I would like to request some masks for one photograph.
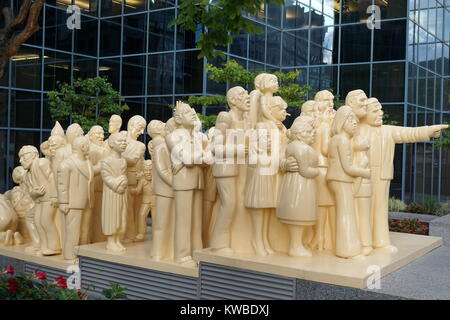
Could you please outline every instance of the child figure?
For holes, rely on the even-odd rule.
[[[145,160],[143,167],[143,178],[139,180],[137,186],[130,191],[134,195],[142,194],[142,202],[138,212],[137,223],[138,230],[137,228],[138,233],[136,237],[136,241],[144,241],[147,226],[146,222],[148,214],[154,203],[153,199],[152,178],[152,160]],[[151,214],[152,228],[153,230],[154,219],[153,215],[155,210],[151,210]]]
[[[277,208],[277,217],[284,223],[288,225],[290,236],[290,243],[288,253],[290,256],[299,257],[303,256],[307,257],[312,256],[311,250],[307,249],[304,237],[305,232],[308,227],[315,225],[317,205],[316,198],[316,178],[319,173],[317,152],[310,146],[314,141],[315,131],[314,126],[314,119],[306,116],[300,116],[294,122],[291,128],[286,132],[290,141],[286,148],[285,154],[286,158],[293,157],[298,161],[298,172],[288,172],[284,175],[279,192],[279,200]]]

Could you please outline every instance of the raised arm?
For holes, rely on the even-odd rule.
[[[383,130],[389,130],[390,133],[395,143],[410,143],[423,141],[427,141],[433,137],[439,137],[441,130],[448,128],[448,125],[437,125],[429,126],[413,127],[391,126],[383,125]]]

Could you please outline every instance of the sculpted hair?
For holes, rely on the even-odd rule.
[[[91,135],[95,133],[95,131],[99,131],[103,132],[103,128],[101,127],[102,126],[96,125],[92,127],[91,128],[87,134],[90,136]]]
[[[234,106],[231,102],[230,104],[231,99],[236,95],[243,91],[245,91],[245,89],[240,86],[236,86],[231,88],[230,88],[227,92],[226,96],[228,105],[232,105]]]
[[[319,102],[327,100],[331,98],[332,99],[334,99],[334,96],[330,91],[326,90],[321,90],[315,94],[314,100],[317,102]]]
[[[72,143],[75,138],[80,136],[84,134],[84,132],[80,125],[77,123],[73,123],[67,128],[66,135],[67,138],[69,143]]]
[[[365,94],[363,90],[359,89],[351,91],[347,94],[345,101],[345,104],[349,106],[353,105],[355,97],[361,94]]]
[[[287,132],[287,136],[290,140],[294,140],[298,134],[300,134],[304,131],[308,129],[313,127],[314,121],[315,120],[311,117],[307,116],[300,116],[295,119],[295,120],[291,127]]]
[[[114,133],[109,136],[108,140],[108,144],[111,149],[114,144],[120,138],[126,138],[127,134],[127,132],[125,131],[119,131],[121,132]]]
[[[28,145],[24,146],[20,149],[18,154],[19,156],[20,157],[27,153],[33,153],[37,155],[38,157],[39,153],[37,149],[37,148],[31,145]]]
[[[82,146],[86,144],[89,145],[89,141],[87,137],[83,136],[79,136],[81,137],[76,137],[72,143],[72,148],[75,150],[80,150]]]
[[[331,135],[333,136],[341,133],[344,125],[350,115],[354,114],[352,108],[348,106],[341,106],[337,111],[331,127]]]
[[[132,126],[133,127],[137,125],[142,126],[144,129],[146,125],[146,121],[142,116],[138,115],[136,115],[132,117],[129,120],[127,125],[127,129],[130,130]]]
[[[276,76],[272,74],[263,73],[259,75],[261,76],[260,80],[259,85],[259,90],[261,91],[265,91],[269,86],[270,85],[266,85],[271,78],[274,78],[278,80]]]
[[[15,183],[18,184],[21,182],[21,179],[26,172],[26,171],[22,166],[18,166],[13,170],[12,174],[12,178]]]
[[[163,133],[164,133],[165,126],[164,122],[163,122],[159,120],[151,120],[148,125],[147,127],[147,131],[150,137],[152,137],[152,138]]]
[[[308,113],[306,112],[314,111],[315,105],[316,107],[316,102],[313,100],[309,100],[302,104],[301,109],[301,114]]]

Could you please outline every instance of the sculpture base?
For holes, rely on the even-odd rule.
[[[200,262],[237,268],[285,277],[300,279],[329,284],[363,289],[373,282],[374,277],[373,273],[377,266],[382,277],[404,266],[434,249],[442,245],[442,238],[390,232],[392,245],[398,247],[398,253],[388,253],[385,249],[376,249],[363,260],[355,260],[338,258],[330,251],[314,252],[313,257],[307,258],[295,258],[280,254],[276,254],[264,257],[239,253],[229,254],[212,252],[208,248],[194,252],[194,258]]]
[[[125,292],[129,299],[198,299],[198,268],[187,267],[168,261],[156,261],[150,259],[151,239],[144,242],[138,242],[124,245],[128,249],[124,252],[118,253],[107,251],[105,242],[80,246],[78,251],[81,273],[81,284],[94,296],[100,295],[103,289],[110,288],[111,283],[117,283],[126,288]]]

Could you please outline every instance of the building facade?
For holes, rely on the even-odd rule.
[[[38,145],[48,137],[53,124],[48,111],[46,92],[55,88],[58,82],[70,82],[72,78],[107,76],[131,109],[122,115],[125,121],[134,114],[141,114],[149,121],[153,119],[167,120],[172,114],[167,106],[190,95],[225,94],[227,86],[217,84],[209,80],[205,71],[206,59],[198,60],[196,45],[200,33],[189,32],[167,25],[177,16],[177,0],[48,0],[40,19],[41,28],[10,62],[8,73],[0,82],[0,192],[12,187],[11,170],[18,164],[17,153],[22,145],[29,144]],[[234,59],[250,71],[264,70],[279,71],[302,70],[298,83],[312,86],[311,96],[320,89],[331,89],[342,100],[350,90],[359,88],[382,102],[385,112],[400,125],[417,126],[450,121],[449,89],[450,0],[285,0],[285,6],[265,5],[257,15],[248,17],[264,32],[254,35],[242,34],[234,37],[234,43],[223,49],[228,59]],[[450,180],[450,155],[427,142],[397,147],[395,165],[396,170],[391,193],[406,200],[422,201],[431,196],[443,201],[450,197],[450,189],[445,182]],[[66,23],[70,15],[65,11],[71,3],[81,8],[81,29],[70,30]],[[206,113],[216,112],[221,108],[207,108]],[[377,19],[375,25],[369,23],[373,17]],[[218,65],[220,60],[209,62]],[[13,0],[19,6],[21,1]]]

